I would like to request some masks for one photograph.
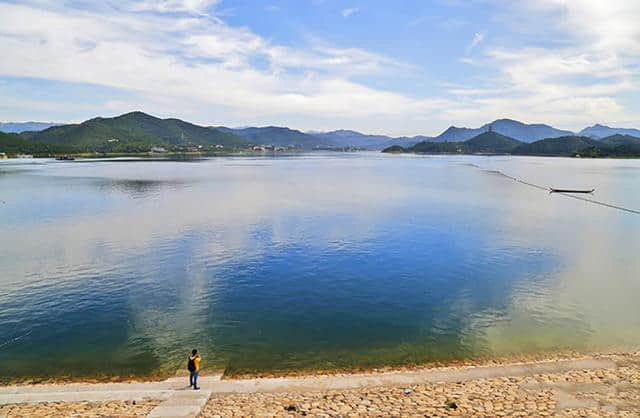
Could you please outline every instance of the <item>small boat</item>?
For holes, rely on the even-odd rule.
[[[64,156],[60,156],[56,158],[56,160],[63,161],[71,161],[75,160],[75,158],[71,156],[66,155]]]
[[[550,193],[577,193],[588,194],[592,193],[596,190],[594,189],[565,189],[551,188],[550,186]]]

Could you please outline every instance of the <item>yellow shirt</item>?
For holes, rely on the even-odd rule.
[[[194,357],[195,356],[190,356],[189,359],[192,360],[193,360],[195,367],[195,371],[199,371],[200,367],[201,356],[198,354]]]

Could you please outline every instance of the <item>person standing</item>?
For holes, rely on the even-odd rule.
[[[197,386],[197,382],[199,374],[200,365],[201,357],[197,350],[198,349],[193,349],[191,354],[188,358],[188,369],[190,373],[190,385],[196,390],[201,389]]]

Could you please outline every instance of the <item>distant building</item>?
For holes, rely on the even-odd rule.
[[[165,153],[168,151],[163,147],[152,147],[151,150],[152,153]]]
[[[256,145],[252,147],[253,151],[258,151],[263,152],[270,151],[274,151],[274,146],[270,145]]]

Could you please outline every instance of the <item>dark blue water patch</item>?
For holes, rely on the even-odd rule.
[[[57,287],[54,291],[48,285],[37,292],[31,291],[29,295],[12,295],[12,302],[2,304],[0,321],[7,326],[0,327],[0,340],[9,343],[0,348],[0,364],[5,378],[24,376],[86,376],[108,374],[126,375],[151,373],[160,367],[159,359],[142,344],[128,345],[128,335],[130,331],[127,309],[128,300],[127,277],[120,277],[116,283],[96,277],[87,277],[79,283],[70,283],[64,288]]]
[[[545,272],[558,262],[551,254],[504,250],[504,258],[497,263],[484,263],[487,252],[482,249],[487,243],[472,237],[483,236],[475,231],[417,229],[409,228],[380,236],[354,249],[331,250],[293,245],[278,248],[278,254],[264,254],[261,259],[235,263],[229,267],[222,286],[215,286],[221,301],[209,313],[207,323],[228,325],[208,330],[219,344],[213,350],[219,360],[226,360],[225,368],[235,371],[311,368],[329,364],[339,367],[425,361],[472,356],[484,348],[464,345],[465,327],[470,316],[488,309],[503,315],[510,302],[510,291],[523,280],[535,280],[537,272]]]

